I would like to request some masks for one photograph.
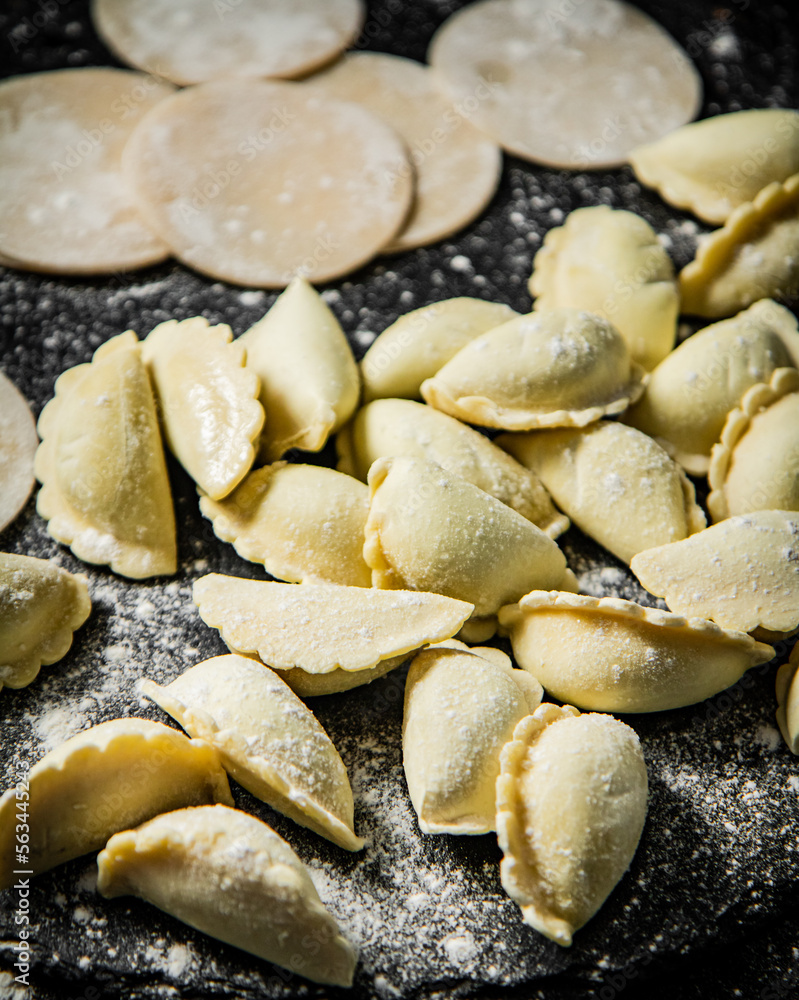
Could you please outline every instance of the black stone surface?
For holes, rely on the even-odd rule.
[[[235,786],[236,804],[271,822],[309,865],[323,898],[362,953],[353,991],[319,988],[196,932],[134,898],[106,901],[96,893],[92,856],[35,879],[30,895],[32,988],[14,986],[17,894],[0,893],[0,998],[251,998],[514,998],[524,1000],[637,998],[799,998],[799,768],[775,732],[773,677],[790,644],[781,643],[775,663],[754,670],[732,689],[699,706],[627,720],[641,736],[649,770],[652,798],[645,833],[629,873],[569,950],[562,950],[527,927],[500,888],[495,838],[422,837],[417,831],[401,771],[400,730],[404,669],[357,691],[312,702],[350,769],[356,800],[356,827],[369,841],[361,855],[348,854],[282,818]],[[209,570],[261,578],[263,573],[217,540],[198,512],[195,492],[183,471],[170,463],[179,524],[180,570],[174,578],[136,583],[81,564],[48,537],[32,498],[22,516],[0,536],[3,550],[55,557],[62,566],[90,575],[94,611],[66,657],[24,690],[0,692],[0,776],[5,787],[54,744],[93,723],[130,714],[170,722],[134,692],[138,676],[166,681],[201,659],[225,650],[217,634],[203,626],[190,601],[191,581]],[[601,203],[637,211],[669,239],[677,267],[691,259],[700,225],[639,186],[628,169],[581,174],[547,170],[507,157],[500,190],[485,215],[452,241],[379,261],[324,290],[358,354],[400,313],[452,295],[473,295],[529,309],[526,281],[543,234],[576,207]],[[0,269],[0,366],[40,412],[62,370],[89,359],[97,345],[130,326],[143,336],[159,321],[199,314],[241,333],[273,302],[274,295],[212,282],[171,261],[156,268],[94,280],[71,280]],[[668,2],[641,2],[688,50],[702,74],[706,92],[702,115],[753,107],[797,107],[797,35],[792,7],[759,0]],[[6,0],[0,11],[0,63],[4,75],[73,66],[117,64],[94,34],[84,0]],[[433,30],[460,4],[441,0],[371,2],[360,47],[423,58]],[[560,541],[585,590],[649,601],[627,569],[574,528]],[[557,0],[555,8],[567,12],[581,0]],[[333,464],[329,447],[318,460]]]

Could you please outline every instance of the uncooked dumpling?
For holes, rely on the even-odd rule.
[[[0,370],[0,533],[14,520],[25,506],[35,483],[34,458],[39,441],[34,417],[26,400],[13,383]]]
[[[702,618],[686,618],[616,598],[596,598],[566,593],[533,591],[514,604],[500,609],[499,624],[510,636],[516,661],[535,676],[551,696],[586,709],[611,712],[651,712],[683,707],[709,698],[738,681],[748,669],[771,659],[775,653],[771,646],[757,642],[744,632],[723,629]]]
[[[107,898],[134,894],[200,931],[314,981],[350,987],[357,959],[354,949],[341,934],[336,922],[323,906],[307,870],[290,846],[262,821],[246,813],[220,805],[182,809],[159,816],[135,830],[127,830],[111,838],[98,858],[98,891]]]
[[[369,491],[365,485],[352,477],[324,467],[278,462],[250,473],[230,495],[219,502],[202,495],[199,509],[211,520],[216,536],[232,544],[240,556],[253,562],[262,563],[268,573],[280,580],[301,583],[334,583],[349,586],[371,587],[371,572],[363,558],[364,530],[369,507]]]
[[[423,833],[483,834],[495,830],[496,814],[495,784],[500,771],[499,756],[519,720],[537,709],[544,691],[528,672],[513,669],[508,661],[502,665],[483,657],[482,647],[460,650],[444,643],[423,651],[415,656],[406,680],[403,729],[403,764],[411,799]]]
[[[641,549],[676,541],[705,527],[705,516],[695,500],[695,489],[680,468],[656,442],[641,432],[616,422],[601,421],[586,428],[566,428],[500,436],[498,443],[539,476],[557,503],[581,529],[626,563]]]
[[[621,413],[642,394],[645,378],[643,369],[631,360],[628,347],[619,332],[603,318],[578,309],[558,308],[518,317],[470,342],[431,378],[422,383],[422,395],[428,403],[466,422],[513,431],[529,430],[540,427],[583,426],[605,416]]]
[[[70,574],[52,561],[8,553],[0,553],[0,687],[21,688],[32,682],[42,666],[57,662],[67,653],[72,643],[73,634],[88,618],[91,608],[86,576]]]
[[[360,380],[357,366],[347,339],[336,317],[313,287],[302,278],[296,278],[262,318],[237,341],[246,349],[247,365],[261,380],[260,399],[266,413],[266,422],[260,444],[261,459],[274,462],[291,448],[320,451],[330,434],[348,420],[357,407],[360,391]]]
[[[776,693],[778,705],[776,716],[780,730],[787,745],[793,754],[799,755],[799,680],[799,643],[793,648],[788,662],[782,665],[777,672],[776,683]]]
[[[37,498],[37,512],[48,521],[48,531],[57,541],[69,545],[76,556],[89,563],[109,564],[116,573],[136,579],[175,572],[177,557],[172,498],[151,387],[135,334],[130,330],[99,347],[90,363],[70,368],[57,379],[54,398],[44,407],[37,426],[42,440],[36,455],[35,469],[42,486]]]
[[[627,342],[632,359],[649,371],[674,348],[679,300],[673,265],[651,226],[637,214],[600,205],[571,211],[564,225],[549,230],[535,258],[529,288],[535,299],[534,310],[546,310],[559,307],[579,308],[603,317],[613,324]]]
[[[431,461],[482,489],[518,512],[554,538],[569,528],[568,518],[556,511],[547,492],[533,471],[526,469],[482,434],[432,407],[403,399],[379,399],[371,402],[359,410],[353,419],[339,431],[336,441],[340,470],[366,481],[370,467],[377,458],[403,456]]]
[[[221,762],[228,773],[247,790],[293,820],[351,851],[362,849],[364,841],[355,835],[353,827],[353,798],[345,766],[327,734],[314,715],[275,672],[252,659],[232,654],[205,660],[184,672],[164,687],[146,679],[139,682],[140,691],[172,716],[193,737],[203,739],[219,751]]]
[[[610,716],[595,714],[582,715],[569,705],[561,707],[546,704],[519,722],[501,757],[502,772],[497,782],[497,830],[499,843],[504,855],[500,870],[503,888],[520,905],[525,922],[561,946],[570,946],[574,932],[583,926],[600,908],[632,862],[647,815],[648,782],[644,757],[636,731]]]

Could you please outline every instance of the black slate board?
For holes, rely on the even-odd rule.
[[[0,893],[0,998],[233,998],[344,997],[428,1000],[461,997],[567,1000],[578,997],[791,998],[799,997],[799,768],[775,732],[773,678],[790,645],[782,642],[775,663],[756,669],[734,688],[701,705],[658,715],[625,718],[641,736],[650,774],[651,800],[646,830],[632,867],[600,912],[564,951],[527,927],[500,888],[495,838],[423,837],[417,832],[402,774],[399,738],[404,668],[364,689],[316,700],[312,705],[342,754],[353,778],[357,829],[370,841],[365,852],[352,856],[288,822],[235,786],[236,803],[272,824],[309,864],[321,895],[362,953],[353,991],[322,989],[199,934],[133,898],[104,901],[94,889],[94,858],[86,857],[36,879],[30,894],[33,988],[14,987],[15,893]],[[93,723],[128,714],[169,721],[134,692],[139,675],[164,682],[201,659],[225,651],[218,634],[204,627],[190,601],[191,582],[208,570],[258,578],[263,574],[217,540],[197,509],[195,491],[182,470],[170,463],[178,516],[181,570],[173,579],[134,583],[84,565],[50,540],[32,502],[0,539],[3,550],[53,557],[67,569],[89,573],[94,608],[68,656],[23,690],[0,693],[0,769],[4,787],[16,777],[12,758],[31,764],[56,743]],[[543,234],[574,208],[601,203],[637,211],[669,239],[677,267],[691,259],[700,225],[639,186],[628,169],[581,174],[547,170],[507,157],[501,188],[486,214],[452,241],[377,262],[324,291],[358,354],[400,313],[449,296],[473,295],[529,310],[526,280]],[[275,295],[212,282],[170,262],[144,271],[94,280],[69,280],[0,269],[0,366],[40,412],[60,371],[88,359],[99,344],[130,326],[143,336],[159,321],[199,314],[241,333],[269,307]],[[704,77],[703,116],[748,107],[797,107],[797,35],[788,5],[742,0],[728,4],[641,2],[687,49]],[[82,0],[7,0],[0,15],[2,74],[116,62],[97,40]],[[443,0],[375,0],[358,47],[423,58],[432,32],[460,3]],[[584,589],[655,603],[613,557],[573,529],[560,541]],[[556,9],[566,11],[581,0],[557,0]],[[330,447],[316,460],[333,464]]]

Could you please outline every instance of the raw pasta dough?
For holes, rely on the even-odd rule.
[[[0,370],[0,533],[14,520],[25,506],[35,483],[34,458],[39,442],[34,417],[26,400],[13,383]]]
[[[776,693],[778,705],[776,716],[780,730],[787,745],[793,754],[799,755],[799,680],[799,643],[793,648],[788,662],[782,665],[777,672],[776,685]]]

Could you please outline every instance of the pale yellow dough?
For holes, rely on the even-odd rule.
[[[298,274],[322,283],[355,270],[376,255],[401,229],[411,205],[413,185],[404,145],[395,132],[378,117],[360,105],[316,97],[302,84],[230,79],[198,84],[169,97],[142,120],[125,147],[123,166],[143,217],[183,262],[212,277],[250,287],[283,288]]]
[[[91,606],[86,576],[72,574],[60,568],[53,561],[8,553],[0,553],[0,687],[21,688],[32,682],[38,674],[41,666],[55,663],[66,655],[72,643],[73,634],[88,618]]]
[[[396,321],[380,333],[364,356],[360,364],[365,401],[380,398],[398,398],[421,399],[420,386],[425,379],[430,378],[464,346],[482,334],[516,317],[517,313],[506,305],[468,297],[458,297],[434,303],[401,315]]]
[[[775,182],[761,190],[752,201],[735,208],[723,228],[701,239],[695,259],[680,272],[679,285],[683,312],[711,318],[728,316],[764,297],[781,298],[795,297],[799,288],[799,174],[795,174],[782,184]]]
[[[299,583],[332,583],[350,586],[371,587],[371,572],[363,558],[364,530],[369,508],[369,491],[365,485],[352,477],[324,467],[278,462],[250,473],[230,495],[219,502],[203,495],[199,501],[202,513],[211,520],[215,534],[223,541],[230,542],[243,558],[262,564],[268,573],[280,580]]]
[[[777,672],[776,681],[776,694],[778,705],[776,716],[780,730],[787,745],[793,754],[799,755],[799,680],[799,644],[793,646],[788,662],[782,665]]]
[[[244,5],[233,0],[170,0],[166,6],[159,0],[92,0],[91,17],[103,40],[123,61],[184,86],[218,78],[241,77],[296,77],[308,73],[338,56],[356,37],[364,20],[363,0],[249,0]]]
[[[582,309],[603,317],[613,324],[627,342],[632,359],[650,371],[672,350],[675,342],[679,299],[672,263],[651,226],[637,214],[600,205],[571,211],[564,225],[549,230],[533,262],[534,269],[528,284],[537,311],[567,306]]]
[[[35,483],[34,458],[39,441],[34,417],[25,398],[6,375],[0,370],[0,533],[16,518],[25,506]]]
[[[215,499],[227,496],[248,472],[255,458],[255,449],[264,421],[264,410],[258,401],[259,379],[252,371],[245,369],[245,352],[240,342],[232,343],[232,331],[225,323],[213,327],[201,316],[181,321],[172,320],[156,326],[142,343],[142,356],[151,377],[167,445],[201,489]]]
[[[693,475],[707,475],[711,450],[720,437],[728,413],[737,407],[744,393],[752,386],[768,380],[775,368],[799,365],[799,332],[796,319],[791,312],[773,301],[767,299],[756,303],[744,312],[699,331],[681,344],[651,373],[644,395],[624,416],[624,421],[656,438],[685,469]]]
[[[193,737],[203,739],[218,750],[223,767],[243,787],[281,813],[348,850],[359,851],[365,843],[353,831],[353,797],[344,763],[321,724],[291,689],[274,671],[250,658],[231,654],[202,661],[163,687],[147,679],[139,682],[140,691],[175,719]]]
[[[389,591],[332,585],[290,584],[256,581],[213,574],[201,578],[194,584],[193,595],[203,621],[218,630],[231,651],[257,657],[274,669],[282,671],[285,681],[300,695],[329,693],[367,683],[403,662],[412,651],[455,635],[474,609],[472,604],[431,593]]]
[[[775,650],[742,632],[723,629],[706,619],[683,617],[616,598],[596,598],[567,593],[532,591],[515,604],[500,609],[499,626],[510,635],[516,661],[535,676],[550,695],[584,709],[629,713],[663,711],[690,705],[717,694],[739,680],[748,669],[771,659]]]
[[[278,459],[291,448],[320,451],[330,435],[349,419],[357,407],[360,393],[360,377],[350,346],[336,317],[313,287],[302,278],[296,278],[261,319],[237,341],[246,351],[247,366],[260,377],[260,400],[267,416],[260,444],[260,457],[268,462]]]
[[[174,808],[218,802],[233,805],[226,776],[216,751],[202,740],[192,740],[171,728],[145,719],[127,718],[107,721],[77,734],[39,760],[29,771],[28,825],[30,830],[28,865],[35,875],[89,852],[99,850],[113,834]],[[0,799],[0,889],[9,887],[13,880],[17,790],[11,787]]]
[[[519,598],[533,587],[557,588],[567,579],[566,559],[554,541],[529,521],[477,487],[433,463],[409,458],[378,458],[369,472],[371,503],[365,533],[364,557],[373,570],[373,586],[386,590],[415,590],[439,593],[474,604],[474,618],[492,620],[501,606]]]
[[[375,52],[355,52],[346,55],[332,66],[309,80],[308,85],[328,97],[360,103],[378,115],[401,135],[407,146],[410,160],[406,171],[415,173],[415,195],[412,210],[404,228],[386,248],[384,252],[398,252],[429,244],[456,233],[480,214],[495,193],[500,177],[502,158],[500,149],[487,135],[472,125],[467,114],[459,113],[437,86],[434,73],[427,67],[411,59]]]
[[[415,655],[406,681],[403,726],[403,762],[409,793],[423,833],[482,834],[495,830],[496,804],[495,785],[500,769],[499,756],[519,720],[537,709],[543,695],[542,686],[526,672],[513,669],[509,661],[501,664],[483,656],[483,648],[457,649],[442,643]]]
[[[222,804],[182,809],[161,815],[135,830],[126,830],[111,838],[98,858],[98,891],[108,898],[133,894],[202,932],[316,982],[350,987],[358,956],[320,900],[307,869],[288,844],[260,819]]]
[[[42,411],[37,428],[42,440],[35,457],[35,472],[42,485],[37,498],[37,511],[48,523],[48,531],[57,541],[69,545],[76,556],[89,563],[109,564],[113,571],[135,579],[176,572],[177,559],[173,505],[152,391],[135,334],[130,330],[99,347],[91,362],[67,370],[56,381],[55,396]]]
[[[630,153],[629,159],[639,181],[656,189],[665,200],[676,207],[689,209],[702,219],[713,224],[723,224],[737,207],[754,199],[761,189],[773,182],[783,182],[799,170],[799,113],[793,110],[767,108],[729,113],[684,125],[652,143],[635,148]]]
[[[771,632],[792,632],[799,624],[799,513],[779,510],[760,510],[729,518],[687,539],[641,552],[632,559],[631,568],[641,583],[649,592],[665,599],[670,609],[679,615],[707,617],[724,628],[749,632],[763,628]]]
[[[799,511],[799,371],[791,367],[773,371],[769,384],[756,384],[744,394],[739,407],[730,412],[718,442],[713,448],[708,476],[711,491],[708,497],[708,508],[714,521],[721,521],[728,516],[770,509]]]
[[[661,137],[693,118],[701,105],[702,81],[688,56],[655,20],[631,5],[611,0],[561,4],[546,0],[486,0],[468,5],[448,18],[434,36],[427,57],[454,100],[471,109],[471,120],[509,151],[537,163],[569,169],[586,169],[622,165],[634,147]]]
[[[658,444],[644,433],[616,422],[600,421],[586,428],[544,430],[515,435],[502,435],[496,442],[538,475],[557,503],[579,528],[627,563],[641,550],[681,539],[705,527],[705,516],[695,499],[695,489],[680,468]]]
[[[555,510],[550,497],[535,473],[525,468],[480,433],[432,407],[403,399],[379,399],[371,402],[359,410],[353,419],[339,431],[336,441],[340,470],[365,481],[371,466],[377,458],[403,456],[435,462],[450,473],[461,477],[508,505],[554,539],[569,527],[569,518]]]
[[[121,154],[135,126],[148,111],[173,92],[173,87],[144,74],[109,68],[81,68],[23,75],[0,83],[0,250],[12,267],[62,274],[102,274],[154,264],[169,256],[169,247],[144,220],[122,175]]]
[[[504,855],[500,870],[503,888],[520,905],[525,922],[561,946],[570,946],[574,934],[598,911],[632,862],[647,815],[648,783],[645,761],[638,736],[629,726],[611,717],[597,714],[582,715],[569,705],[558,707],[547,704],[520,721],[501,755],[501,774],[497,782],[497,830],[499,843]]]
[[[604,319],[579,309],[558,308],[518,317],[471,341],[420,388],[427,403],[466,422],[513,431],[529,430],[540,427],[583,426],[605,416],[621,413],[642,394],[646,378],[643,368],[631,360],[627,345],[619,332]]]

